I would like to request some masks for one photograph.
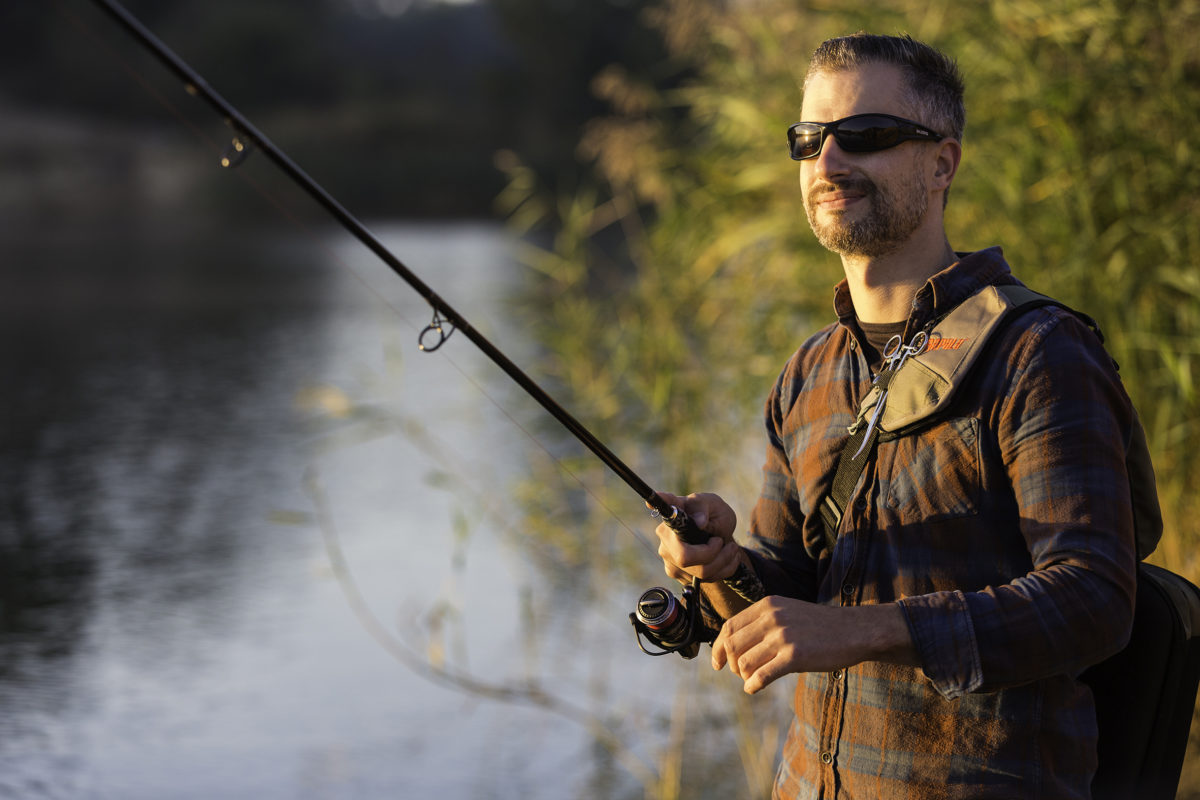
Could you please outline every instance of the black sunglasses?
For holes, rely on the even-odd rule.
[[[790,155],[793,160],[804,160],[814,158],[821,153],[826,139],[831,133],[842,150],[849,152],[873,152],[888,149],[906,141],[939,141],[945,137],[920,123],[887,114],[870,113],[850,116],[830,123],[797,122],[790,126],[787,132]]]

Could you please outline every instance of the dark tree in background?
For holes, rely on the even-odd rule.
[[[583,169],[575,154],[583,123],[606,110],[590,87],[595,75],[613,62],[640,79],[662,85],[674,79],[659,37],[645,25],[643,0],[489,0],[457,5],[415,0],[399,13],[402,4],[360,0],[126,0],[125,5],[220,92],[348,204],[367,215],[434,217],[488,215],[505,178],[493,165],[497,150],[512,149],[549,184],[574,183]],[[105,52],[106,48],[151,79],[160,79],[163,70],[121,39],[121,33],[85,0],[60,0],[44,3],[9,3],[0,8],[0,106],[8,113],[31,112],[105,120],[108,124],[164,127],[172,123]]]

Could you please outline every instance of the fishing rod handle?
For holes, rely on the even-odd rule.
[[[757,574],[744,563],[739,563],[733,575],[721,581],[747,602],[753,603],[767,596],[765,588]],[[672,506],[673,515],[663,517],[665,521],[685,543],[695,545],[707,543],[712,535],[700,529],[686,512],[679,508]]]
[[[691,517],[681,508],[671,506],[672,513],[664,516],[664,520],[685,543],[692,545],[706,544],[713,534],[708,533],[699,528]]]

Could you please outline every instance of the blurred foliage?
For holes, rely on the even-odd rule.
[[[757,472],[747,478],[746,447],[761,453],[760,406],[785,358],[816,328],[832,320],[831,289],[841,277],[840,261],[817,245],[804,218],[795,166],[786,158],[784,128],[798,117],[808,55],[823,39],[859,30],[908,33],[956,56],[966,77],[968,121],[964,158],[946,216],[951,243],[960,251],[1001,244],[1018,278],[1098,319],[1150,438],[1167,529],[1154,560],[1200,582],[1200,503],[1194,490],[1200,478],[1200,174],[1195,132],[1200,126],[1200,6],[1196,0],[994,0],[970,5],[939,0],[887,0],[863,5],[785,0],[664,0],[648,15],[687,82],[666,89],[614,66],[599,73],[592,87],[612,108],[587,126],[577,152],[596,167],[597,183],[568,191],[546,186],[512,153],[499,160],[510,181],[499,202],[519,231],[552,231],[553,241],[524,255],[536,278],[527,300],[536,334],[545,347],[543,371],[554,378],[572,411],[651,482],[674,491],[716,490],[746,515],[756,494]],[[578,488],[549,464],[528,487],[535,529],[566,567],[588,557],[564,542],[580,533]],[[600,497],[628,492],[583,456],[571,468]],[[1194,740],[1179,796],[1200,798],[1200,773]],[[547,498],[549,486],[571,498],[571,511]],[[591,535],[606,525],[600,512],[581,525]]]
[[[957,56],[968,83],[968,124],[964,158],[947,215],[951,243],[960,251],[1001,244],[1019,278],[1098,318],[1151,438],[1169,525],[1160,560],[1195,578],[1200,561],[1187,551],[1200,536],[1196,501],[1187,491],[1200,477],[1197,376],[1200,354],[1200,181],[1192,133],[1200,122],[1200,53],[1190,44],[1200,32],[1200,3],[1189,0],[1032,3],[1008,0],[972,5],[891,0],[858,10],[835,4],[756,0],[736,3],[665,1],[651,15],[670,51],[695,77],[668,91],[611,67],[592,83],[613,112],[588,124],[578,148],[602,179],[596,186],[564,194],[547,188],[511,153],[500,160],[511,182],[499,202],[520,230],[554,229],[553,245],[525,251],[537,279],[530,301],[547,369],[570,395],[579,417],[653,463],[656,479],[683,489],[717,486],[729,476],[721,455],[741,441],[780,366],[804,337],[831,319],[831,289],[842,275],[839,260],[818,246],[805,221],[794,165],[785,156],[783,129],[797,116],[807,56],[823,38],[859,29],[908,32]]]

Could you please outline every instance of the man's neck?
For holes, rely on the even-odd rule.
[[[906,320],[911,312],[913,299],[918,289],[931,277],[953,263],[958,258],[943,235],[937,246],[931,247],[911,239],[906,246],[884,256],[874,257],[843,255],[842,260],[856,315],[859,320],[868,323],[888,323]]]

